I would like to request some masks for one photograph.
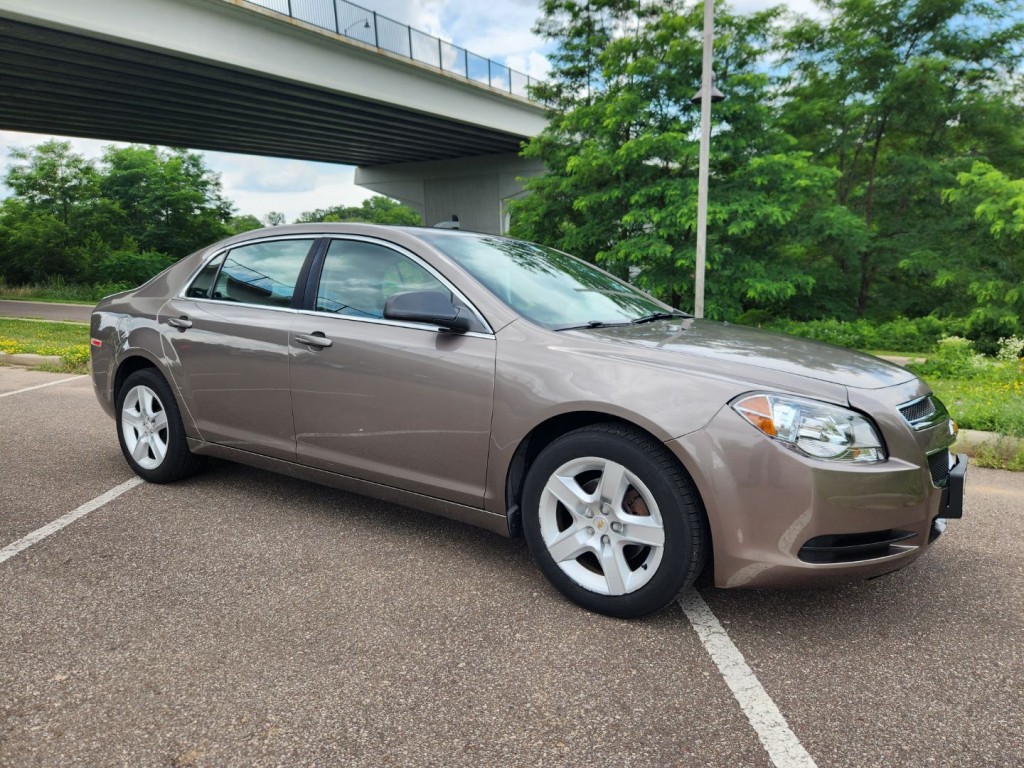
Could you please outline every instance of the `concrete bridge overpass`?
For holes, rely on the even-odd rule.
[[[389,52],[374,45],[272,11],[244,0],[45,0],[0,0],[0,129],[176,146],[357,165],[356,183],[418,208],[428,224],[458,215],[464,227],[493,233],[505,230],[504,202],[523,191],[517,178],[542,172],[516,155],[523,140],[540,132],[546,123],[545,109],[525,98]]]

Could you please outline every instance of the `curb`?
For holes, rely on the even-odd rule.
[[[997,433],[965,429],[959,431],[958,439],[952,450],[965,453],[969,456],[974,457],[982,450],[989,452],[995,451],[1012,455],[1019,454],[1024,448],[1024,438],[1002,435]]]
[[[8,353],[0,352],[0,363],[4,363],[32,367],[44,364],[59,365],[63,362],[60,356],[25,353]]]

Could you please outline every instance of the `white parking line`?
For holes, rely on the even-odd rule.
[[[717,618],[695,589],[689,588],[679,599],[680,605],[740,706],[776,768],[816,768],[816,764],[797,738],[774,702],[769,696]]]
[[[103,506],[144,481],[140,477],[135,477],[117,486],[66,514],[7,546],[0,550],[0,563],[8,560],[29,547],[62,529],[71,523]]]
[[[1,398],[46,387],[62,384],[68,382],[82,379],[85,376],[75,376],[66,379],[48,382],[43,384],[36,385],[13,391],[0,394],[0,398]]]

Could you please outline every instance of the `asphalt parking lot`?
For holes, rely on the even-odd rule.
[[[905,570],[872,582],[815,592],[724,592],[702,582],[689,606],[706,604],[718,622],[710,642],[695,631],[681,606],[642,621],[619,621],[587,613],[563,600],[535,569],[523,542],[371,500],[226,463],[214,463],[200,476],[173,486],[136,485],[62,529],[0,562],[0,766],[434,765],[439,766],[1021,766],[1024,755],[1024,475],[971,468],[965,514],[927,555]],[[132,479],[116,443],[114,424],[98,407],[88,379],[0,367],[0,549]],[[735,647],[747,667],[712,657],[715,641]],[[748,711],[736,684],[761,691]]]

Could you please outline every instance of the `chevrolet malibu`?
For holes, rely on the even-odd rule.
[[[962,511],[966,459],[950,453],[956,427],[925,383],[904,369],[877,358],[793,337],[687,316],[579,259],[540,245],[465,231],[316,223],[254,231],[223,241],[183,259],[141,287],[102,300],[91,317],[92,378],[100,404],[114,418],[122,453],[138,476],[159,484],[194,474],[205,455],[225,458],[461,520],[507,536],[523,535],[542,572],[563,595],[588,609],[623,618],[646,615],[667,605],[708,566],[721,587],[811,586],[874,577],[903,567],[922,554]]]

